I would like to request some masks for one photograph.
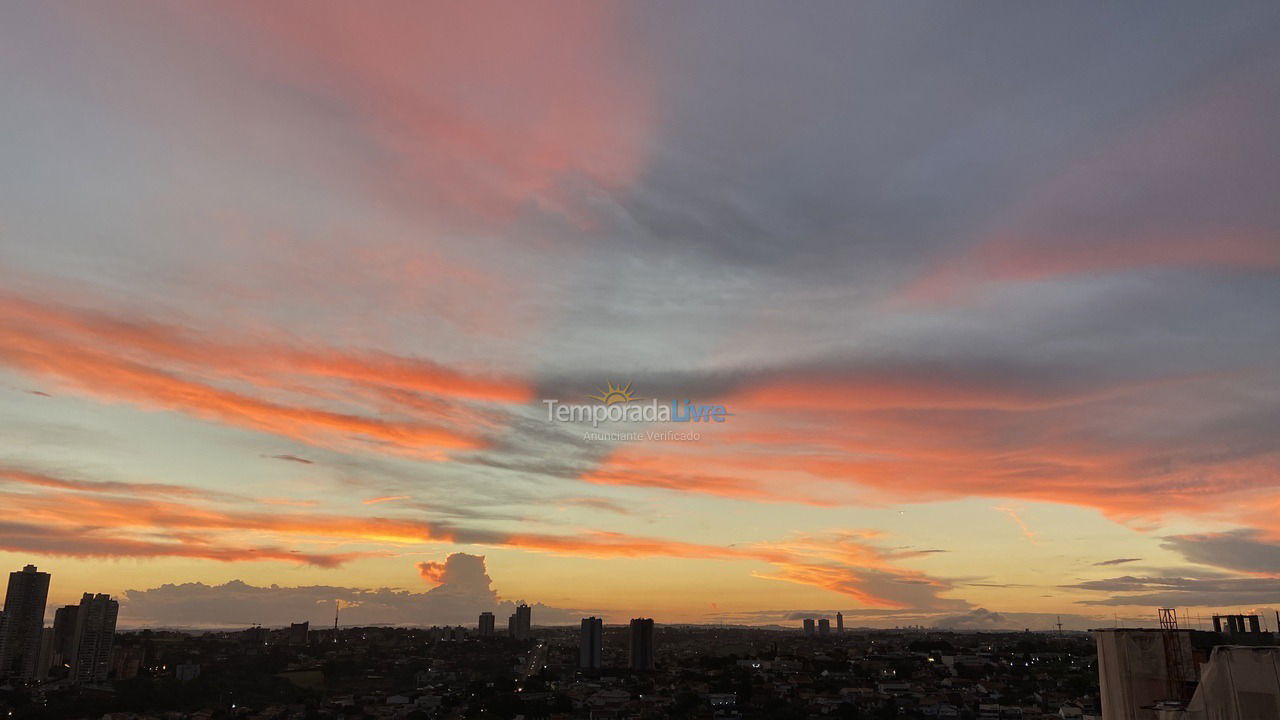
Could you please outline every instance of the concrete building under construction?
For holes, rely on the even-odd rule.
[[[1101,629],[1093,631],[1097,642],[1100,692],[1103,720],[1257,720],[1263,718],[1280,719],[1280,651],[1275,634],[1262,631],[1257,615],[1215,616],[1213,632],[1178,628],[1174,611],[1161,610],[1161,628]]]

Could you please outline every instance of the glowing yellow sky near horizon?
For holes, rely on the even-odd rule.
[[[1044,614],[1065,613],[1106,617],[1114,609],[1079,604],[1097,595],[1061,586],[1114,575],[1113,568],[1095,565],[1121,555],[1141,557],[1140,567],[1176,565],[1180,557],[1159,547],[1159,538],[1107,520],[1092,510],[1045,503],[1013,503],[982,499],[866,507],[818,507],[689,496],[674,504],[671,491],[619,488],[591,488],[627,506],[647,510],[643,516],[607,515],[572,506],[528,509],[564,533],[564,525],[727,546],[788,538],[798,528],[876,528],[880,546],[946,549],[899,563],[956,584],[941,596],[999,610]],[[370,543],[329,538],[320,543],[335,552],[388,552],[389,557],[369,557],[330,569],[272,561],[224,563],[197,559],[83,559],[0,552],[0,559],[15,568],[32,560],[54,575],[49,606],[73,602],[84,591],[118,594],[168,583],[201,582],[212,586],[235,580],[262,586],[348,585],[426,591],[412,564],[422,560],[442,560],[452,551],[482,554],[499,597],[600,613],[614,622],[636,615],[652,615],[670,623],[727,620],[763,610],[858,610],[866,606],[831,590],[767,578],[771,566],[763,561],[656,557],[593,558],[473,544]],[[335,497],[331,468],[273,460],[264,455],[287,450],[306,456],[309,450],[266,441],[260,451],[196,462],[205,446],[185,421],[161,414],[109,409],[116,419],[98,427],[99,436],[146,437],[149,451],[134,458],[133,472],[114,466],[104,477],[93,470],[119,462],[119,449],[108,443],[84,445],[84,434],[65,436],[79,447],[83,459],[73,464],[54,461],[67,451],[53,434],[24,447],[28,460],[46,459],[80,475],[174,483],[232,493],[254,492],[300,505],[278,505],[279,512],[325,513],[351,511],[351,495],[380,496],[355,486]],[[83,419],[66,410],[84,403],[66,398],[19,397],[10,389],[11,409],[26,406],[24,415],[38,428],[44,412],[68,425],[105,411],[85,406]],[[403,506],[433,498],[428,484],[397,498],[361,507],[362,513],[403,516]],[[1032,535],[1009,517],[1012,509]],[[315,541],[285,539],[315,548]],[[122,618],[130,621],[127,601]],[[1137,607],[1121,611],[1142,615]]]

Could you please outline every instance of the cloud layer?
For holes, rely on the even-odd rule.
[[[450,625],[474,626],[480,612],[494,612],[502,617],[514,611],[516,602],[500,599],[485,568],[485,557],[454,552],[439,564],[443,571],[437,584],[427,591],[417,592],[384,588],[374,589],[334,586],[254,586],[238,580],[212,586],[201,583],[166,584],[152,589],[126,591],[121,612],[123,624],[180,627],[237,627],[255,623],[275,627],[308,620],[314,628],[330,627],[337,607],[341,625],[350,626],[388,624],[413,626]],[[534,606],[535,623],[564,624],[576,618],[577,611],[553,608],[538,604]]]

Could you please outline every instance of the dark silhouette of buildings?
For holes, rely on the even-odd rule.
[[[519,639],[528,639],[531,635],[531,609],[527,604],[523,604],[517,607],[516,612],[509,619],[509,633],[512,638]]]
[[[70,678],[77,683],[101,683],[106,681],[111,667],[111,656],[119,607],[119,603],[106,594],[96,594],[84,593],[76,615],[75,650],[70,667]]]
[[[309,637],[309,621],[305,621],[301,623],[291,623],[287,637],[288,644],[298,646],[303,646],[308,645]]]
[[[803,621],[803,627],[805,635],[813,635],[815,632],[815,623],[814,619],[810,618],[805,618]]]
[[[826,635],[830,634],[831,629],[829,619],[825,618],[821,618],[818,622],[818,633],[821,635]]]
[[[841,612],[837,612],[836,617],[836,631],[841,634],[844,630],[844,625],[843,616]]]
[[[1212,616],[1214,632],[1225,633],[1233,635],[1248,633],[1261,633],[1259,615],[1216,615]]]
[[[22,571],[10,573],[4,607],[4,628],[0,638],[0,677],[19,682],[28,682],[35,679],[39,657],[44,615],[50,579],[49,573],[38,572],[35,565],[26,565]]]
[[[528,605],[522,604],[517,609],[517,628],[520,633],[522,638],[528,638],[531,634],[531,609]]]
[[[589,670],[598,670],[602,668],[603,645],[603,626],[602,619],[595,616],[581,619],[579,655],[579,668]]]
[[[495,615],[491,612],[482,612],[479,617],[478,622],[478,632],[481,637],[490,637],[494,635],[495,631]]]
[[[50,662],[49,677],[58,679],[67,677],[72,659],[75,652],[75,640],[76,624],[79,605],[67,605],[56,609],[52,631],[52,646],[49,660]]]
[[[1093,630],[1098,654],[1099,692],[1103,717],[1112,720],[1147,720],[1154,717],[1247,719],[1280,716],[1280,685],[1275,681],[1280,667],[1280,647],[1276,643],[1277,635],[1262,630],[1258,615],[1214,615],[1213,633],[1179,627],[1176,609],[1160,608],[1161,628],[1114,628]]]
[[[629,650],[630,668],[635,671],[651,671],[655,668],[654,647],[653,637],[654,633],[654,621],[650,618],[635,618],[630,621]]]

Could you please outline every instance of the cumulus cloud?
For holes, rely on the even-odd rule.
[[[422,578],[432,584],[437,586],[436,591],[444,587],[443,593],[482,596],[493,592],[490,588],[490,581],[486,571],[484,557],[465,553],[451,553],[445,562],[424,561],[416,564]]]
[[[976,608],[965,613],[942,618],[935,622],[935,627],[944,628],[982,628],[1007,627],[1008,618],[1000,612],[995,612],[982,608]]]
[[[499,597],[486,570],[484,557],[454,552],[443,562],[418,564],[438,568],[438,585],[426,591],[338,586],[256,586],[237,580],[214,586],[201,583],[166,584],[152,589],[125,591],[120,622],[130,626],[233,627],[257,623],[272,626],[307,620],[317,627],[332,624],[335,604],[340,604],[342,625],[364,625],[385,624],[415,626],[474,624],[480,612],[488,611],[503,616],[514,611],[516,603]],[[534,623],[567,623],[579,618],[580,612],[533,603]]]

